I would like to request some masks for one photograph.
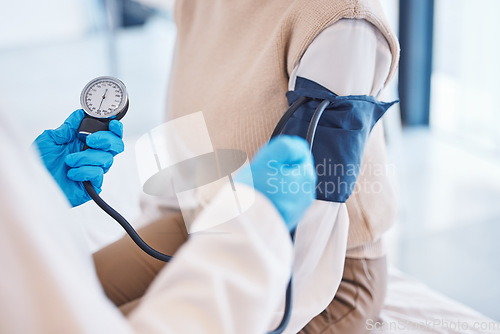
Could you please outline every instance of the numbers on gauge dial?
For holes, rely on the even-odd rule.
[[[117,84],[111,81],[100,81],[88,87],[85,97],[85,103],[89,112],[98,117],[107,117],[112,116],[119,112],[117,109],[121,104],[123,97],[123,91]]]

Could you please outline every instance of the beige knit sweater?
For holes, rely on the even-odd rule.
[[[379,29],[388,41],[392,54],[392,65],[386,84],[394,74],[398,63],[399,47],[396,37],[388,25],[378,0],[176,0],[175,17],[178,33],[168,99],[168,118],[175,118],[199,111],[203,111],[214,149],[231,148],[244,150],[251,158],[258,148],[267,142],[276,124],[287,108],[286,94],[290,75],[309,45],[323,29],[343,18],[365,19]],[[355,192],[347,202],[350,219],[347,257],[377,257],[383,255],[380,240],[382,234],[394,222],[396,203],[392,189],[385,173],[372,173],[380,166],[385,165],[385,147],[382,128],[372,131],[362,162],[362,171],[357,183],[364,184],[376,183],[381,192]]]

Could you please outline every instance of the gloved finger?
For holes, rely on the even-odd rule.
[[[274,161],[285,164],[299,164],[308,159],[310,159],[311,155],[309,145],[303,138],[296,136],[289,136],[283,135],[273,139],[257,153],[255,160]]]
[[[111,166],[113,162],[113,156],[111,153],[99,150],[87,149],[87,150],[80,152],[70,154],[66,156],[65,161],[66,165],[73,168],[77,167],[88,166],[97,166],[102,168],[106,172]]]
[[[282,172],[289,178],[294,179],[298,181],[302,179],[303,180],[315,180],[317,176],[313,159],[311,154],[311,157],[305,157],[303,161],[299,162],[291,163],[284,163],[279,167]]]
[[[61,145],[70,142],[76,138],[76,133],[78,129],[80,124],[84,117],[84,111],[81,109],[75,111],[65,120],[63,124],[54,130],[49,130],[47,132],[55,143]]]
[[[86,143],[90,148],[97,149],[109,152],[114,155],[118,154],[124,151],[124,144],[122,139],[113,132],[109,131],[99,131],[86,137]]]
[[[109,124],[109,130],[116,134],[118,137],[123,138],[123,125],[120,121],[116,120],[112,120]]]
[[[72,180],[77,182],[90,181],[95,188],[101,188],[103,180],[103,176],[104,172],[102,168],[95,166],[81,166],[83,167],[73,168],[69,169],[67,174],[68,178]]]

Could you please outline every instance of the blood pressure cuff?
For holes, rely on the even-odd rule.
[[[381,117],[396,101],[388,103],[381,102],[370,96],[338,96],[319,84],[307,79],[298,77],[296,83],[295,90],[287,92],[287,97],[290,107],[278,124],[272,136],[281,134],[294,135],[306,138],[314,114],[320,104],[326,100],[330,102],[319,119],[315,134],[312,140],[312,153],[314,157],[318,179],[316,190],[318,200],[337,202],[345,202],[354,190],[361,167],[361,161],[367,139],[373,127]]]

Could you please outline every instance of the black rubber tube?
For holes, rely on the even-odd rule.
[[[285,306],[284,313],[282,319],[280,323],[276,329],[267,333],[268,334],[281,334],[285,330],[289,323],[291,317],[293,302],[293,271],[287,287],[285,299]],[[293,243],[295,242],[295,230],[293,230],[290,235]]]
[[[310,98],[302,96],[303,97],[300,97],[292,104],[279,121],[274,130],[271,136],[271,139],[275,137],[276,136],[280,135],[286,123],[297,110],[305,103],[310,100]]]
[[[331,102],[327,100],[323,100],[318,106],[315,111],[311,119],[306,136],[306,141],[308,142],[311,149],[312,150],[313,143],[315,134],[319,123],[319,121],[323,113],[330,103]]]
[[[82,182],[84,187],[89,195],[99,207],[109,215],[121,225],[126,232],[136,244],[140,248],[149,255],[161,261],[168,262],[172,259],[172,256],[164,254],[154,249],[145,242],[138,234],[128,221],[115,210],[104,201],[97,193],[94,188],[89,181],[84,181],[86,182]]]
[[[272,331],[268,332],[268,334],[279,334],[283,332],[286,328],[290,320],[291,316],[292,307],[293,299],[292,294],[293,296],[293,275],[292,277],[289,281],[286,292],[285,307],[283,317],[280,323],[276,329]]]

